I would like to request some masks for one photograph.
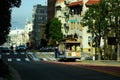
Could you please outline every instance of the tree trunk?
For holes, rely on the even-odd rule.
[[[120,61],[120,44],[118,42],[117,47],[117,60]]]
[[[106,35],[104,38],[104,59],[107,60],[108,58],[107,54],[108,54],[107,50],[108,50],[107,37]]]
[[[97,43],[98,51],[97,49],[98,56],[98,60],[101,60],[101,53],[100,49],[101,51],[100,44],[101,40],[101,36],[98,36],[97,40],[98,38]]]

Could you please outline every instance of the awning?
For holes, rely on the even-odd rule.
[[[77,20],[71,20],[73,19],[69,20],[69,22],[77,22]]]
[[[71,6],[82,5],[83,5],[83,1],[79,1],[77,2],[73,2],[68,5],[70,7]]]
[[[98,4],[99,0],[88,0],[86,3],[86,5],[89,5]]]

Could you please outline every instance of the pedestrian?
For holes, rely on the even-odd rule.
[[[59,58],[58,57],[59,52],[57,46],[54,51],[55,53],[55,58]]]

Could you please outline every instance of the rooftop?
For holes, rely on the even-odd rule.
[[[73,2],[68,5],[69,6],[74,6],[79,5],[83,5],[83,1],[79,1],[77,2]]]
[[[64,2],[66,0],[58,0],[55,2]]]
[[[72,3],[68,4],[69,8],[70,6],[83,5],[83,1],[81,0],[76,2],[70,2]],[[88,0],[86,3],[86,5],[89,5],[96,4],[100,1],[98,0]]]
[[[98,0],[88,0],[86,3],[86,5],[89,5],[96,4],[100,1]]]

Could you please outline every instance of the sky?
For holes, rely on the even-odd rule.
[[[32,12],[33,6],[37,4],[46,5],[47,3],[46,4],[47,0],[22,0],[21,6],[18,8],[13,8],[12,11],[11,26],[12,26],[11,29],[17,29],[15,28],[19,29],[23,29],[25,25],[25,22],[27,18],[31,21],[29,22],[32,22]]]

